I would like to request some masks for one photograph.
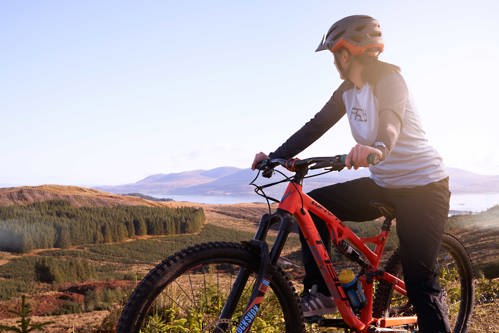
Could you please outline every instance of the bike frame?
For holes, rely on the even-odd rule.
[[[383,323],[378,322],[379,318],[372,318],[374,287],[374,280],[386,280],[394,285],[395,290],[406,295],[404,281],[388,273],[378,271],[380,262],[389,233],[390,220],[377,236],[365,238],[360,238],[336,216],[303,192],[301,184],[290,182],[279,205],[279,210],[285,211],[295,217],[314,258],[318,266],[341,315],[346,324],[350,327],[360,332],[366,331],[368,325],[377,322],[379,326],[396,325],[415,323],[415,317],[407,317],[389,320],[385,319]],[[333,246],[339,248],[343,245],[355,247],[348,247],[349,251],[358,251],[368,262],[358,259],[363,266],[365,273],[359,277],[365,294],[367,303],[360,311],[360,320],[355,314],[352,309],[328,254],[310,214],[311,212],[325,222],[332,237]],[[368,247],[368,244],[374,244],[374,250]]]
[[[417,320],[416,316],[406,317],[372,318],[373,307],[374,281],[379,280],[385,280],[392,284],[397,292],[406,295],[405,285],[403,281],[395,276],[378,269],[388,236],[392,219],[387,217],[380,233],[372,237],[360,238],[338,218],[332,213],[303,192],[301,184],[304,174],[290,181],[278,206],[277,212],[271,216],[267,216],[267,223],[262,219],[254,240],[261,248],[262,267],[249,302],[236,332],[241,333],[248,332],[259,306],[263,299],[269,284],[269,279],[265,273],[265,266],[276,263],[289,233],[292,220],[291,215],[295,218],[300,228],[342,317],[345,324],[357,332],[367,332],[370,324],[379,327],[389,327],[412,324],[416,324]],[[312,219],[311,212],[325,222],[332,237],[333,245],[352,260],[360,264],[364,273],[359,276],[366,298],[366,304],[359,312],[359,317],[354,313],[344,290],[340,282],[327,250]],[[232,311],[231,304],[235,304],[239,296],[237,290],[246,283],[249,273],[241,271],[220,318],[229,318]],[[269,227],[273,218],[281,221],[281,227],[270,253],[267,249],[265,239]],[[374,249],[369,248],[368,244],[374,245]]]

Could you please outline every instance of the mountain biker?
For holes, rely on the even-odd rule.
[[[417,313],[420,332],[450,332],[447,315],[441,301],[442,295],[435,266],[444,227],[448,216],[450,192],[448,186],[448,178],[440,155],[427,141],[405,81],[397,66],[381,61],[377,58],[384,48],[382,33],[378,21],[369,16],[356,15],[346,17],[333,24],[321,41],[316,51],[328,50],[332,52],[337,70],[343,82],[320,111],[276,150],[268,155],[262,152],[256,154],[252,166],[253,170],[258,163],[268,158],[292,158],[309,146],[346,115],[356,144],[347,155],[346,166],[350,168],[369,167],[371,176],[312,190],[308,195],[331,211],[341,220],[360,221],[371,220],[380,216],[380,211],[370,204],[374,201],[386,201],[396,209],[397,233],[400,243],[400,253],[408,296]],[[302,234],[300,234],[305,272],[302,305],[305,317],[325,314],[336,310],[332,298]],[[325,223],[313,215],[315,222],[325,246],[330,250],[331,240]],[[377,157],[372,165],[367,162],[369,154]]]

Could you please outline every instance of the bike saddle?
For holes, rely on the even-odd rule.
[[[371,201],[370,204],[373,207],[377,208],[383,216],[384,216],[390,219],[394,219],[396,217],[396,213],[395,208],[388,203],[387,202],[377,201]]]

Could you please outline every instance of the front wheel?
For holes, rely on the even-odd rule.
[[[473,302],[473,274],[469,256],[463,245],[453,236],[445,233],[442,240],[442,246],[437,259],[440,275],[439,282],[443,292],[444,303],[448,313],[450,326],[453,333],[462,333],[466,332],[468,321],[472,312]],[[373,317],[378,318],[385,317],[414,315],[414,312],[406,297],[394,291],[393,285],[385,281],[380,281],[376,291],[373,310]],[[397,250],[389,259],[386,264],[385,271],[400,278],[402,275],[402,267]]]
[[[187,332],[200,333],[209,332],[213,333],[238,332],[237,327],[256,280],[259,269],[260,257],[257,250],[248,244],[230,243],[205,243],[188,248],[169,257],[149,272],[136,288],[122,311],[117,328],[117,333],[174,333]],[[270,267],[269,274],[271,278],[270,286],[252,324],[251,332],[275,332],[304,333],[303,319],[296,294],[290,282],[278,267]],[[249,273],[249,277],[242,290],[240,299],[235,306],[233,317],[226,319],[218,319],[235,280],[241,270]]]

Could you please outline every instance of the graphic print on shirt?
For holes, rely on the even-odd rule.
[[[353,107],[350,114],[350,118],[355,121],[367,122],[367,114],[366,110],[357,107]]]
[[[360,89],[353,88],[348,90],[343,93],[343,99],[352,134],[357,143],[367,145],[371,145],[376,138],[378,121],[376,115],[377,111],[375,98],[370,85],[366,84]]]

